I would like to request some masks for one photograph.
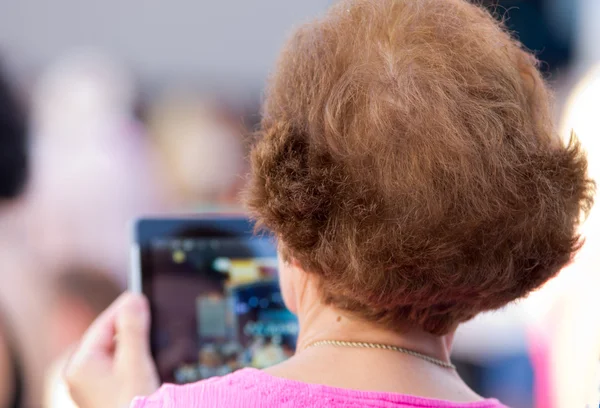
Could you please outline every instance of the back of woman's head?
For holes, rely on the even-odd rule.
[[[284,254],[296,260],[304,269],[318,276],[324,300],[357,316],[397,330],[410,326],[442,335],[482,311],[498,308],[538,288],[567,264],[580,244],[576,230],[580,216],[592,205],[593,183],[586,177],[587,162],[576,140],[566,144],[554,134],[548,90],[537,69],[537,62],[486,11],[463,0],[356,0],[340,2],[323,18],[300,28],[285,47],[268,90],[260,139],[255,149],[247,202],[261,224],[273,230],[280,239]]]

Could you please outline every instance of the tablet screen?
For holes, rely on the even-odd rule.
[[[166,382],[185,383],[227,374],[243,367],[267,368],[293,355],[298,328],[295,317],[285,308],[277,280],[277,261],[275,245],[271,237],[253,237],[248,229],[219,228],[218,221],[213,226],[196,228],[181,221],[182,225],[166,234],[162,233],[146,238],[142,248],[142,287],[150,301],[153,315],[152,346],[161,379]]]

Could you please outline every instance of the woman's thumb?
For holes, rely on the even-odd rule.
[[[125,371],[130,368],[133,370],[140,369],[142,364],[145,366],[151,359],[149,331],[150,331],[150,312],[148,302],[142,295],[132,294],[127,294],[117,314],[115,329],[116,333],[116,344],[114,362],[117,370],[121,371],[122,368]]]
[[[114,368],[117,378],[121,383],[121,393],[120,397],[127,405],[134,397],[149,395],[155,391],[159,385],[156,369],[152,359],[150,348],[150,312],[148,303],[145,297],[135,294],[127,294],[120,308],[119,308],[115,324],[116,338],[116,343],[114,357]]]

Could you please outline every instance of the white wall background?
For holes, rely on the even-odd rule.
[[[157,82],[168,80],[196,81],[205,78],[220,78],[255,86],[264,79],[290,29],[325,10],[332,0],[0,0],[0,55],[5,56],[12,65],[24,70],[38,70],[64,53],[83,47],[93,47],[105,50],[131,66],[144,81]]]
[[[593,65],[600,62],[600,0],[576,0],[580,3],[579,12],[579,30],[580,36],[578,45],[577,56],[583,65]]]

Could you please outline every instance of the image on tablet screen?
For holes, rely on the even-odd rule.
[[[298,328],[296,318],[285,308],[277,280],[277,259],[273,251],[273,243],[266,240],[231,237],[215,239],[179,239],[157,240],[151,243],[153,274],[151,283],[153,318],[153,347],[161,379],[166,382],[187,383],[217,376],[225,375],[243,367],[265,368],[283,361],[294,353]]]

